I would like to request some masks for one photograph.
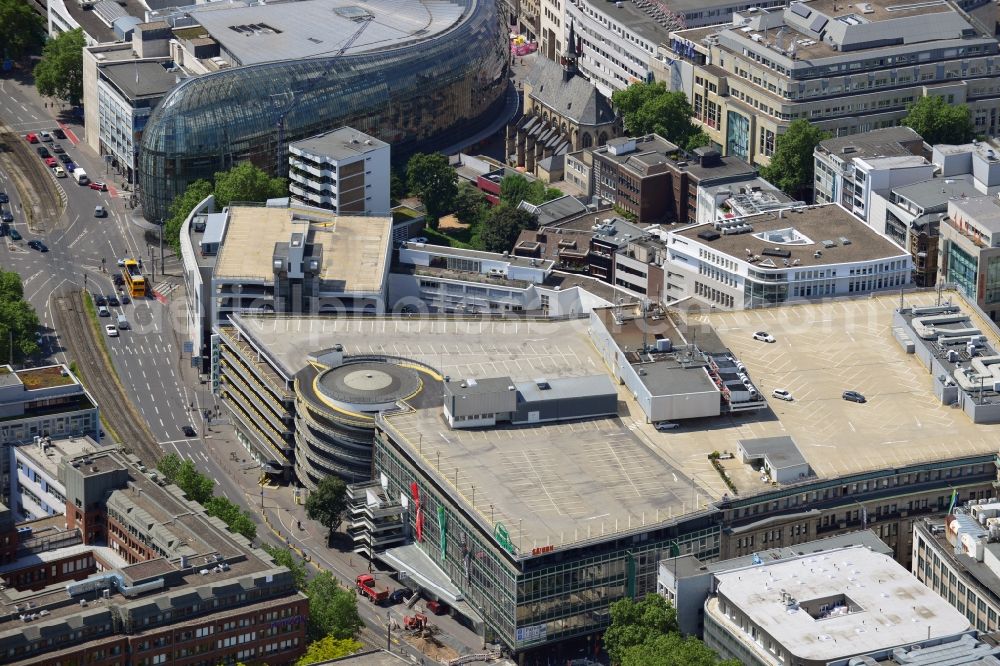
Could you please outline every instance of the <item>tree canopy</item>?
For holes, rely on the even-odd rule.
[[[463,223],[475,227],[482,223],[486,215],[490,205],[485,193],[474,185],[468,182],[461,182],[458,187],[454,200],[453,211],[457,219]]]
[[[262,544],[262,548],[273,558],[276,564],[287,567],[291,572],[296,585],[296,589],[304,591],[306,589],[307,571],[305,565],[297,559],[290,549],[273,546],[266,544]]]
[[[797,119],[791,123],[785,133],[776,138],[775,150],[771,158],[770,164],[760,170],[761,176],[777,186],[783,191],[794,197],[802,197],[812,187],[814,175],[814,150],[821,140],[831,137],[829,133],[822,130],[803,119]]]
[[[932,145],[940,143],[951,144],[960,144],[970,142],[974,137],[974,127],[968,106],[947,104],[943,97],[933,95],[922,97],[909,107],[907,115],[900,124],[910,127],[922,136],[924,141]]]
[[[694,637],[685,638],[679,633],[675,609],[660,595],[650,594],[638,602],[627,598],[614,603],[610,608],[611,624],[604,634],[604,644],[613,664],[620,666],[740,666],[736,660],[720,661],[716,653]]]
[[[39,321],[34,309],[23,297],[23,288],[20,275],[16,272],[0,270],[0,358],[4,363],[9,362],[14,363],[21,362],[37,353],[39,349],[34,337],[39,328]]]
[[[86,44],[82,29],[78,28],[59,35],[51,39],[44,45],[41,59],[34,69],[34,77],[37,90],[41,95],[59,98],[74,106],[79,104],[83,94],[83,75],[82,52]]]
[[[354,592],[340,587],[329,571],[322,571],[307,583],[305,592],[309,598],[309,616],[307,628],[307,634],[310,641],[318,641],[328,637],[340,640],[353,638],[363,624],[357,609],[356,596]]]
[[[215,484],[212,478],[198,471],[192,461],[183,459],[176,454],[166,454],[157,463],[157,468],[167,482],[177,485],[188,498],[203,505],[208,515],[217,517],[225,523],[231,531],[238,533],[250,540],[256,537],[256,526],[249,512],[242,510],[233,502],[227,498],[213,495]]]
[[[308,666],[312,664],[338,659],[359,651],[364,646],[359,642],[351,638],[343,639],[335,639],[331,635],[309,644],[304,655],[296,662],[296,666]]]
[[[473,245],[488,252],[501,252],[510,251],[521,231],[528,228],[534,228],[538,225],[536,216],[524,210],[504,204],[500,204],[490,210],[477,232]]]
[[[410,191],[420,198],[425,207],[432,226],[436,225],[437,218],[451,210],[457,191],[457,175],[445,155],[438,153],[429,154],[417,153],[410,158],[407,164],[407,181]]]
[[[518,206],[523,200],[531,204],[538,205],[559,197],[563,196],[562,192],[555,188],[548,187],[539,180],[529,180],[522,174],[517,173],[504,176],[500,184],[500,196],[501,202],[514,207]]]
[[[45,38],[45,27],[43,18],[31,8],[30,4],[19,0],[0,0],[0,45],[3,45],[0,54],[13,59],[18,59],[35,52],[43,46]]]
[[[633,136],[655,133],[687,150],[707,143],[707,136],[699,137],[701,133],[691,120],[692,110],[684,92],[667,90],[665,82],[660,81],[651,83],[637,82],[622,90],[615,91],[612,95],[612,103],[622,116],[626,131]]]
[[[217,206],[224,207],[233,202],[262,202],[270,198],[284,197],[288,195],[287,182],[284,178],[271,177],[261,169],[249,162],[243,162],[226,171],[216,173],[214,191]]]
[[[326,476],[318,485],[317,489],[310,493],[305,504],[306,513],[309,519],[317,521],[332,531],[336,530],[347,507],[347,487],[343,480],[335,476]]]
[[[184,221],[194,208],[209,195],[213,193],[213,187],[210,181],[202,179],[188,185],[184,193],[174,198],[170,205],[168,217],[164,222],[163,232],[164,238],[174,250],[175,254],[180,255],[180,232]]]

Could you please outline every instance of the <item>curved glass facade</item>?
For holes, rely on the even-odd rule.
[[[247,160],[275,176],[287,172],[287,143],[347,125],[391,143],[394,157],[446,147],[490,124],[504,104],[508,81],[508,52],[506,26],[495,0],[453,0],[466,8],[466,15],[455,27],[425,41],[380,52],[267,63],[220,71],[187,80],[172,90],[154,111],[143,134],[138,161],[139,196],[146,219],[159,222],[166,217],[170,203],[190,183]]]

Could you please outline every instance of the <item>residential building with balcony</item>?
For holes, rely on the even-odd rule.
[[[667,233],[668,263],[663,267],[667,273],[666,298],[672,300],[692,296],[709,306],[727,309],[748,309],[807,299],[867,293],[909,286],[912,282],[912,257],[902,247],[875,232],[860,220],[834,203],[763,213],[713,224],[691,226]]]
[[[994,321],[1000,321],[1000,201],[995,196],[974,195],[949,199],[947,217],[942,220],[940,228],[939,264],[940,280],[955,284],[957,289],[974,302]]]
[[[948,103],[968,105],[977,133],[990,136],[999,132],[1000,88],[996,82],[998,45],[994,35],[996,6],[983,0],[904,4],[879,0],[858,6],[833,0],[815,0],[811,2],[793,2],[785,9],[739,11],[728,26],[681,30],[671,33],[670,49],[675,58],[688,62],[693,70],[692,90],[688,91],[697,121],[726,155],[735,155],[754,164],[768,164],[776,141],[793,120],[802,119],[834,135],[861,134],[900,123],[910,105],[926,95],[940,96]]]
[[[388,215],[390,207],[390,148],[388,143],[349,127],[344,127],[289,144],[289,190],[292,200],[301,204],[326,209],[342,215]]]
[[[635,216],[638,224],[649,224],[663,222],[689,223],[697,219],[698,187],[725,183],[756,176],[755,169],[743,161],[735,158],[722,158],[716,150],[698,147],[690,158],[675,145],[656,134],[641,137],[612,139],[604,146],[593,150],[593,177],[595,194]]]

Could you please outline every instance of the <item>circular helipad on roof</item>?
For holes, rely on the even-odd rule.
[[[346,407],[363,411],[375,411],[415,393],[421,387],[421,379],[416,371],[388,362],[368,361],[370,362],[351,363],[324,371],[317,379],[316,387],[323,396]]]

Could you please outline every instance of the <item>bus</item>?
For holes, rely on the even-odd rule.
[[[127,288],[131,297],[137,298],[146,296],[146,284],[137,261],[133,259],[126,259],[121,271]]]

